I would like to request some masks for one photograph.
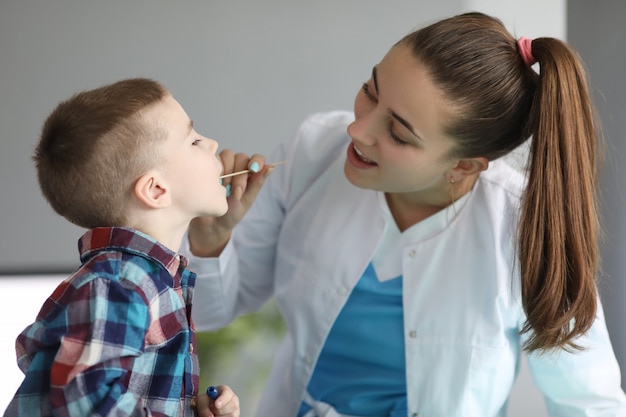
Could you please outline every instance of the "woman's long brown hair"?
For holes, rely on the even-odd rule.
[[[552,38],[539,38],[532,41],[532,53],[539,65],[539,74],[523,62],[515,39],[498,20],[480,13],[468,13],[440,21],[410,34],[398,43],[411,48],[415,57],[426,66],[434,82],[442,89],[453,110],[447,133],[458,141],[454,157],[485,157],[492,160],[505,155],[532,136],[528,169],[528,184],[522,198],[519,222],[518,249],[521,277],[521,297],[527,320],[521,332],[529,335],[524,348],[528,351],[539,351],[554,348],[582,348],[575,341],[591,327],[595,319],[597,304],[596,276],[599,262],[598,247],[599,230],[596,203],[596,172],[597,134],[583,67],[577,55],[562,41]]]
[[[599,256],[598,241],[599,230],[596,202],[596,136],[592,109],[582,66],[570,49],[559,40],[548,38],[538,38],[532,42],[532,50],[541,67],[539,85],[532,108],[537,125],[534,129],[527,189],[523,201],[520,228],[520,263],[522,274],[522,296],[528,319],[523,331],[533,330],[527,346],[530,350],[546,347],[567,345],[579,348],[572,339],[588,330],[595,319],[597,293],[595,281]]]

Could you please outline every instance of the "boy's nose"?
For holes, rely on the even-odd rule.
[[[219,148],[219,143],[215,140],[208,138],[209,149],[214,152]]]

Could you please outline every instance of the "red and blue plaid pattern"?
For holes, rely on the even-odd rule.
[[[199,371],[191,313],[195,274],[185,268],[188,261],[144,234],[127,228],[98,228],[88,231],[79,241],[82,266],[55,289],[41,309],[36,320],[19,335],[16,342],[18,364],[25,374],[25,378],[4,415],[30,417],[60,415],[67,416],[193,416],[191,404],[197,393]]]

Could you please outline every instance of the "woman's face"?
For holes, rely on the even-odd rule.
[[[450,112],[442,93],[434,84],[424,66],[414,58],[407,46],[399,45],[391,49],[381,62],[373,69],[371,78],[365,83],[355,98],[355,121],[346,129],[352,140],[348,148],[344,171],[348,180],[356,186],[391,193],[408,193],[416,203],[449,205],[450,199],[446,175],[456,162],[447,157],[454,146],[453,140],[444,134],[444,125]]]

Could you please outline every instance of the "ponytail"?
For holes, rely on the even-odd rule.
[[[597,135],[594,124],[594,118],[583,68],[579,59],[566,44],[554,38],[539,38],[532,41],[532,54],[540,66],[539,80],[531,108],[529,127],[533,137],[530,153],[528,183],[522,203],[519,236],[522,302],[528,319],[521,331],[530,335],[524,349],[528,351],[543,350],[554,347],[582,349],[574,340],[585,333],[594,323],[597,307],[596,277],[599,257],[598,241],[599,229],[595,192],[597,180],[596,163]]]

